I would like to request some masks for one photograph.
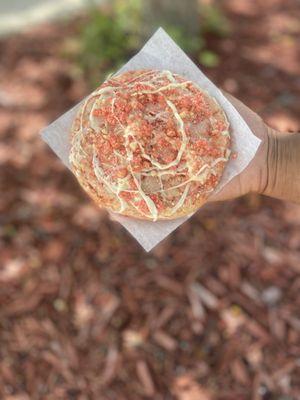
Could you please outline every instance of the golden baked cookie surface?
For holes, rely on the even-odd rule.
[[[152,220],[177,218],[194,212],[203,204],[219,182],[230,153],[230,143],[229,124],[223,111],[216,101],[194,83],[168,71],[141,70],[125,72],[109,79],[97,89],[83,102],[72,126],[70,160],[71,166],[81,185],[99,206],[132,217]]]

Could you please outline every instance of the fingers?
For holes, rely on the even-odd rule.
[[[208,202],[223,201],[232,199],[244,195],[241,183],[240,177],[239,175],[235,177],[219,191],[215,192],[208,198]]]
[[[265,137],[267,128],[261,117],[239,100],[237,99],[233,96],[228,93],[224,92],[223,93],[225,96],[232,104],[241,115],[252,131],[256,136],[262,139]]]

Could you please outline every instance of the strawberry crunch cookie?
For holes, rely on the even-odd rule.
[[[230,155],[230,141],[229,124],[223,111],[216,101],[194,83],[166,70],[140,70],[126,72],[110,78],[84,100],[74,121],[71,132],[70,162],[72,169],[81,185],[100,207],[128,216],[148,220],[173,219],[193,213],[203,204],[219,182]]]

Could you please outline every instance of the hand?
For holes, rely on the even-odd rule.
[[[267,160],[268,156],[268,148],[269,138],[272,134],[272,129],[268,127],[258,115],[241,102],[229,94],[225,93],[224,94],[242,116],[254,134],[262,141],[254,157],[248,166],[240,174],[235,177],[222,189],[217,193],[210,196],[208,200],[209,202],[226,200],[236,198],[251,192],[264,193],[266,189],[268,180]]]

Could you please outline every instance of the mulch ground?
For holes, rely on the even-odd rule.
[[[0,398],[5,400],[64,399],[121,400],[125,399],[186,400],[298,400],[300,396],[300,207],[254,195],[237,200],[205,207],[149,254],[145,253],[126,231],[96,208],[80,189],[74,178],[39,138],[39,130],[73,105],[87,93],[88,88],[72,63],[62,57],[61,42],[74,32],[72,24],[43,25],[25,34],[2,39],[0,43],[0,133]],[[273,126],[283,130],[299,130],[300,78],[299,1],[257,0],[250,1],[232,0],[225,3],[225,10],[232,27],[232,35],[226,39],[208,38],[209,45],[220,55],[220,66],[206,71],[216,83],[239,98],[262,115]]]

